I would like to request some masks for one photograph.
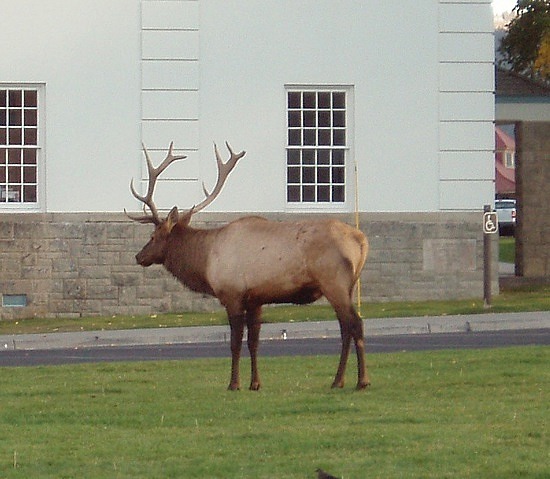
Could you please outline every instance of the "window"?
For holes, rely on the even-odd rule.
[[[287,90],[287,129],[288,133],[287,144],[287,203],[308,203],[343,204],[346,199],[346,158],[348,146],[347,113],[347,95],[345,90],[337,89],[322,89],[317,90]]]
[[[508,168],[515,168],[515,156],[514,151],[508,150],[507,149],[504,153],[505,161],[505,166]]]
[[[4,87],[0,84],[0,208],[11,206],[19,206],[36,207],[38,203],[38,190],[40,141],[39,126],[39,89],[31,87]]]

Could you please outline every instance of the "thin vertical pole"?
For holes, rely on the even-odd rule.
[[[360,230],[359,207],[359,202],[358,179],[358,170],[357,161],[355,161],[354,169],[355,183],[355,227]],[[357,295],[356,293],[357,301],[357,306],[358,314],[361,315],[361,275],[359,275],[356,285],[357,289]]]
[[[491,307],[491,299],[492,301],[491,292],[491,241],[491,233],[484,232],[483,235],[484,268],[483,272],[484,292],[484,307],[489,308]],[[491,205],[484,205],[484,212],[486,213],[491,211]]]

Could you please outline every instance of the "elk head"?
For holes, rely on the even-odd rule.
[[[144,144],[143,148],[148,168],[148,186],[146,196],[138,195],[131,180],[130,189],[134,197],[143,203],[144,215],[140,216],[127,215],[133,220],[142,223],[152,223],[156,226],[150,240],[136,256],[137,263],[145,267],[152,265],[164,263],[168,246],[168,240],[174,227],[178,224],[185,227],[190,221],[193,214],[205,208],[219,195],[226,180],[230,173],[236,165],[239,159],[245,155],[244,151],[235,155],[227,141],[226,145],[230,153],[230,159],[224,163],[215,144],[214,149],[217,163],[218,173],[216,184],[210,194],[203,183],[205,198],[202,202],[186,211],[183,215],[179,215],[178,209],[175,205],[166,218],[161,219],[153,199],[153,194],[157,179],[166,168],[175,161],[186,158],[186,156],[173,156],[173,142],[171,142],[167,156],[158,167],[154,167]],[[146,207],[151,212],[147,213]]]

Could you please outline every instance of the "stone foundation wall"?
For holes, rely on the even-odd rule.
[[[519,122],[516,127],[517,144],[516,159],[516,193],[518,200],[517,210],[516,255],[516,275],[531,278],[550,278],[550,122]]]
[[[0,311],[0,319],[12,319],[28,317],[78,317],[98,315],[145,315],[166,312],[213,310],[221,307],[215,299],[188,291],[160,266],[142,268],[136,264],[134,256],[148,240],[153,226],[134,223],[123,215],[101,214],[1,214],[0,219],[0,292],[3,302]],[[370,254],[362,274],[362,297],[367,301],[410,300],[479,297],[483,295],[483,254],[481,224],[481,213],[378,213],[360,215],[360,226],[369,238]],[[242,215],[200,213],[193,222],[195,227],[212,227],[219,226]],[[493,290],[498,293],[498,284],[496,256],[498,247],[494,246]],[[300,219],[306,215],[264,214],[272,219]],[[14,295],[25,299],[26,306],[9,304]],[[355,221],[352,215],[331,215],[351,224]]]

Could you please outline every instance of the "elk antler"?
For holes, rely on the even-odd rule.
[[[153,166],[147,150],[144,144],[142,144],[148,168],[148,185],[147,194],[144,196],[138,194],[133,185],[133,179],[131,180],[130,187],[132,193],[135,198],[144,203],[143,209],[145,214],[144,216],[132,216],[126,213],[132,220],[143,223],[153,223],[156,225],[160,224],[161,220],[158,214],[158,211],[153,201],[153,194],[157,178],[169,165],[175,161],[186,158],[186,155],[176,156],[173,155],[173,142],[171,142],[169,148],[168,154],[161,164],[156,168]],[[152,213],[147,215],[145,207],[147,206]]]
[[[192,214],[202,210],[212,202],[219,194],[226,180],[230,173],[236,165],[239,159],[245,155],[245,151],[235,154],[227,141],[225,143],[230,153],[230,158],[225,164],[223,161],[215,143],[214,144],[214,150],[215,152],[218,170],[218,175],[216,184],[210,194],[203,183],[203,190],[206,197],[202,202],[190,209]]]

